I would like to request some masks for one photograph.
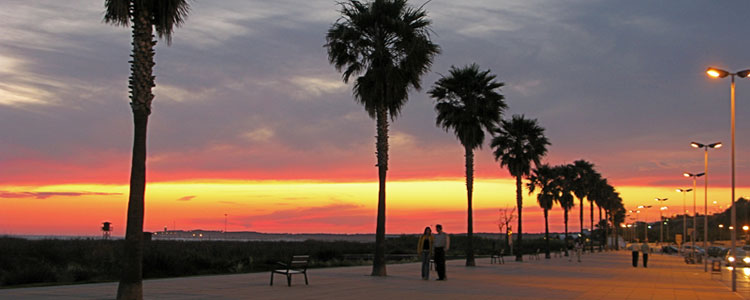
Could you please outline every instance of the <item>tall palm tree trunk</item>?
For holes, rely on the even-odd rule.
[[[375,253],[373,261],[373,265],[372,276],[386,276],[385,241],[386,190],[386,178],[388,159],[388,127],[387,110],[383,105],[378,109],[376,118],[377,128],[377,154],[379,183],[378,206],[376,230],[376,236]]]
[[[545,252],[545,256],[546,260],[551,258],[550,253],[550,244],[549,237],[548,218],[548,209],[544,208],[545,226],[545,244],[546,248]]]
[[[604,211],[604,220],[606,220],[605,225],[604,237],[603,239],[605,246],[604,250],[610,250],[608,240],[609,233],[610,229],[609,222],[609,212],[606,208]]]
[[[614,213],[610,213],[610,216],[612,219],[614,238],[614,246],[615,250],[619,250],[619,234],[618,227],[615,221],[615,215]]]
[[[582,196],[580,199],[580,233],[583,238],[584,220],[584,199]]]
[[[466,262],[466,266],[475,266],[475,261],[473,247],[473,210],[472,206],[473,184],[473,150],[469,147],[465,147],[466,171],[467,200],[468,204],[467,231],[467,237]]]
[[[599,213],[599,218],[598,218],[600,226],[603,226],[603,228],[600,228],[600,240],[599,251],[601,252],[603,251],[604,239],[604,238],[606,235],[605,230],[606,232],[606,224],[602,224],[602,210],[601,206],[597,204],[597,206]]]
[[[568,256],[569,256],[567,243],[568,243],[569,234],[568,233],[568,209],[564,209],[564,219],[565,235],[565,239],[564,248],[566,258]]]
[[[522,246],[522,236],[523,234],[522,227],[522,180],[521,175],[516,175],[516,193],[518,213],[518,233],[516,245],[516,261],[523,261]]]
[[[590,203],[590,221],[591,225],[590,230],[590,252],[592,252],[592,254],[594,250],[593,246],[594,238],[594,203],[592,200]]]
[[[144,208],[145,204],[147,123],[150,112],[150,106],[153,96],[151,90],[154,85],[153,68],[154,64],[154,52],[153,48],[156,42],[153,38],[153,30],[147,8],[137,3],[133,9],[132,42],[133,47],[132,51],[131,74],[129,82],[130,93],[134,124],[134,134],[129,196],[124,253],[121,263],[122,273],[117,292],[117,299],[142,299],[142,269]]]

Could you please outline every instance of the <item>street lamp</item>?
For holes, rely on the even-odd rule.
[[[720,142],[709,144],[704,144],[696,142],[691,142],[691,145],[693,148],[704,149],[704,198],[704,233],[703,248],[707,249],[708,232],[707,229],[708,228],[707,207],[708,202],[707,200],[708,178],[707,172],[708,164],[708,148],[720,148],[723,144]],[[704,272],[707,272],[707,260],[704,259]]]
[[[732,226],[736,226],[736,217],[735,196],[735,76],[742,78],[748,77],[750,74],[750,68],[733,73],[717,68],[710,67],[705,71],[710,77],[717,78],[724,78],[731,75],[730,95],[731,99],[730,103],[731,109],[731,204],[732,202],[731,211],[731,222]],[[736,293],[736,268],[733,268],[732,273],[732,291]],[[731,233],[731,249],[734,251],[736,247],[736,234],[733,230]]]
[[[681,189],[676,189],[677,192],[682,192],[683,194],[683,239],[680,243],[680,247],[681,249],[685,241],[686,237],[686,230],[687,226],[686,219],[687,212],[686,205],[685,201],[686,193],[687,192],[693,191],[693,189],[689,189],[679,188]]]
[[[659,242],[660,244],[663,243],[663,216],[662,212],[664,207],[663,207],[661,208],[660,209],[660,235]],[[668,198],[655,198],[655,201],[661,202],[660,203],[668,200]]]
[[[647,209],[651,208],[652,206],[650,205],[646,206],[642,205],[637,207],[640,209],[645,209],[644,216],[645,228],[644,226],[645,242],[648,243],[648,232],[649,226],[647,220]]]
[[[663,211],[667,210],[668,208],[667,206],[663,206],[659,208],[660,212],[660,243],[663,243],[663,226],[665,222],[663,218]]]
[[[695,258],[695,243],[697,231],[697,215],[696,198],[696,194],[694,191],[693,196],[694,194],[694,208],[693,233],[691,234],[692,244],[692,250],[693,258]],[[693,181],[693,190],[695,191],[696,189],[696,181],[697,177],[701,177],[701,176],[705,175],[705,173],[701,173],[695,174],[687,172],[682,173],[686,177],[692,177]]]
[[[719,229],[719,235],[718,239],[721,240],[721,234],[722,230],[724,227],[723,223],[718,225]]]

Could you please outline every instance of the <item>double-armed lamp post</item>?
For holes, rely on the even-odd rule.
[[[661,207],[660,208],[660,235],[659,242],[660,244],[663,243],[663,222],[664,224],[663,217],[663,210],[667,208],[665,207]],[[668,200],[668,198],[655,198],[655,201],[658,201],[660,204],[661,205],[661,203]]]
[[[680,241],[680,245],[682,248],[682,246],[686,240],[687,235],[686,234],[687,223],[686,222],[687,209],[686,204],[686,193],[694,190],[690,189],[680,188],[675,190],[678,192],[682,192],[683,194],[683,232],[682,241]]]
[[[730,103],[731,111],[731,204],[731,223],[733,228],[736,228],[736,218],[735,195],[735,76],[742,78],[746,78],[750,73],[750,68],[733,73],[717,68],[709,67],[706,71],[707,75],[713,78],[724,78],[730,75],[731,79],[730,94],[731,99]],[[731,231],[731,248],[733,252],[736,248],[736,231]],[[736,291],[736,268],[733,268],[732,273],[732,291]]]
[[[686,177],[692,177],[693,181],[693,193],[694,197],[693,210],[694,217],[693,224],[693,231],[691,235],[692,245],[692,250],[693,258],[695,258],[695,245],[697,230],[697,216],[696,193],[696,181],[697,177],[705,176],[705,173],[700,173],[696,174],[685,172],[682,174]]]
[[[720,142],[709,144],[704,144],[696,142],[691,142],[691,147],[699,149],[704,149],[704,233],[703,248],[707,250],[708,230],[707,232],[708,226],[707,210],[708,204],[707,198],[708,182],[708,150],[709,148],[713,149],[720,148],[723,144]],[[704,259],[704,272],[707,272],[707,260]]]
[[[644,239],[647,244],[648,242],[648,230],[647,213],[647,209],[651,208],[652,206],[650,205],[646,206],[642,205],[637,207],[640,209],[644,209],[645,212],[644,217],[644,221],[645,225],[644,230],[645,235]]]

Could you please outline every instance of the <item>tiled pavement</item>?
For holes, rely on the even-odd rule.
[[[269,286],[269,273],[260,273],[148,280],[144,282],[145,299],[383,299],[387,300],[406,299],[669,299],[681,300],[702,299],[740,299],[749,296],[731,292],[718,275],[712,279],[710,273],[704,273],[702,266],[686,265],[677,257],[654,254],[650,255],[649,268],[633,268],[630,264],[630,252],[620,251],[584,255],[581,263],[562,258],[534,260],[518,263],[506,256],[506,264],[490,264],[488,259],[478,259],[476,267],[464,267],[462,260],[448,261],[448,281],[422,281],[419,276],[420,268],[418,264],[388,265],[388,276],[384,278],[368,276],[372,267],[351,267],[316,269],[309,270],[310,286],[305,286],[303,277],[295,276],[292,287],[287,287],[284,278],[278,275],[273,286]],[[92,284],[0,290],[0,299],[113,299],[116,292],[117,283]]]

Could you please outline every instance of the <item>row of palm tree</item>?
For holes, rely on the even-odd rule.
[[[346,83],[355,75],[353,91],[354,97],[376,121],[376,150],[379,184],[375,255],[372,275],[385,276],[385,225],[386,179],[388,163],[388,133],[389,119],[394,120],[408,100],[409,90],[421,90],[421,77],[428,72],[435,56],[440,53],[440,47],[432,42],[430,36],[430,21],[423,7],[410,7],[405,0],[376,0],[365,3],[355,0],[341,3],[341,16],[329,29],[325,39],[329,60],[342,74]],[[494,135],[492,142],[496,159],[516,178],[519,232],[517,246],[522,244],[522,178],[530,176],[531,161],[538,168],[549,144],[535,120],[528,120],[521,116],[515,116],[509,121],[501,120],[501,115],[506,106],[498,89],[502,86],[489,71],[481,71],[476,64],[461,68],[451,67],[449,76],[441,78],[429,93],[436,100],[437,124],[445,129],[454,131],[465,148],[469,237],[472,233],[473,152],[484,143],[485,130]],[[132,26],[132,55],[129,82],[130,103],[134,119],[134,133],[124,257],[121,263],[123,271],[117,293],[117,299],[142,299],[142,272],[144,197],[146,182],[146,137],[155,81],[153,74],[155,48],[154,31],[169,44],[174,29],[184,23],[189,11],[188,0],[105,0],[105,22],[119,26]],[[587,186],[573,191],[583,204],[583,197],[599,199]],[[467,265],[474,265],[473,250],[470,245],[467,250]],[[589,182],[587,176],[579,176],[581,181]],[[547,206],[549,199],[544,197],[543,201]],[[608,205],[599,205],[607,211]]]
[[[329,29],[326,36],[326,45],[329,61],[341,73],[345,84],[354,76],[353,96],[376,121],[376,150],[379,185],[375,251],[372,276],[385,276],[385,217],[389,119],[394,120],[407,101],[409,90],[420,90],[422,76],[428,72],[435,56],[440,53],[440,47],[430,40],[430,21],[423,7],[410,7],[405,0],[375,0],[368,2],[349,0],[341,4],[341,16]],[[516,180],[518,223],[517,247],[521,248],[523,235],[522,220],[523,194],[522,180],[530,176],[532,164],[538,168],[550,144],[536,120],[527,119],[523,116],[514,116],[509,120],[502,120],[502,113],[507,107],[500,89],[503,85],[490,70],[481,70],[477,64],[461,67],[451,66],[448,76],[442,76],[428,93],[436,102],[435,108],[437,112],[436,125],[455,134],[464,149],[467,193],[467,233],[469,242],[466,250],[467,266],[475,266],[472,242],[473,230],[473,215],[472,211],[474,151],[484,144],[486,132],[493,136],[491,143],[495,158]],[[590,163],[577,160],[575,171],[565,178],[575,183],[556,198],[541,197],[539,202],[550,209],[554,201],[561,203],[566,215],[573,206],[571,191],[581,200],[581,224],[583,224],[583,199],[595,200],[590,184],[596,183],[597,174]],[[522,260],[521,251],[516,251],[518,260]]]
[[[609,229],[616,229],[622,218],[616,219],[614,215],[624,213],[624,206],[618,192],[598,173],[594,171],[592,163],[580,160],[572,164],[554,166],[544,165],[537,167],[529,177],[528,188],[530,194],[538,190],[537,201],[540,207],[544,210],[545,226],[545,238],[546,242],[545,257],[550,259],[548,220],[548,211],[552,209],[554,203],[558,203],[564,211],[565,235],[565,240],[569,240],[568,229],[568,211],[574,207],[573,193],[580,199],[586,197],[591,203],[591,212],[594,204],[600,209],[599,220],[601,234],[600,249],[606,242]],[[581,178],[586,174],[595,177],[589,183]],[[576,194],[576,190],[585,190],[585,193]],[[581,211],[583,211],[583,204],[581,200]],[[602,209],[605,213],[604,219],[602,215]],[[611,219],[612,226],[608,225]],[[580,166],[586,166],[582,170]],[[593,244],[593,234],[591,240]],[[594,228],[592,224],[592,233]]]

